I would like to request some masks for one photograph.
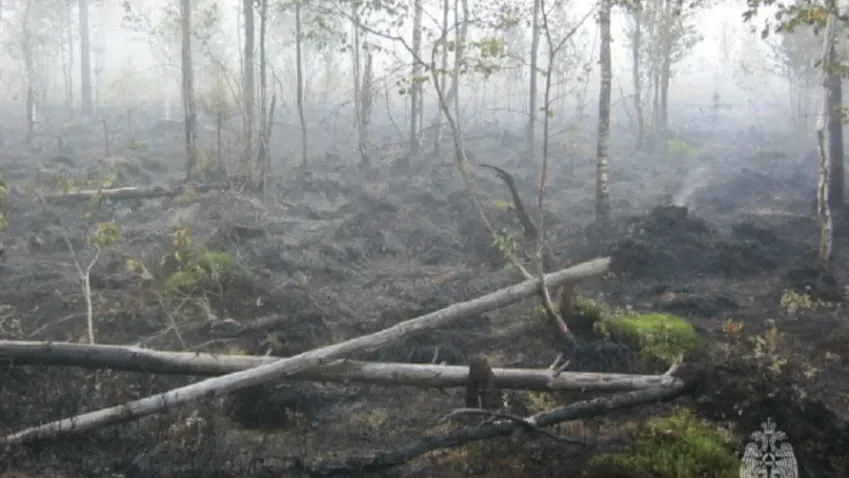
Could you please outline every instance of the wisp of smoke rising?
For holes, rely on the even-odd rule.
[[[695,192],[709,183],[709,174],[707,166],[701,166],[688,172],[681,181],[678,192],[673,195],[673,205],[681,207],[687,206],[691,198]]]

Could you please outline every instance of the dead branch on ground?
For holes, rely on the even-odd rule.
[[[0,341],[0,364],[75,367],[90,369],[106,369],[168,375],[185,375],[218,376],[275,362],[280,357],[236,355],[223,355],[187,352],[169,352],[125,346],[13,341]],[[398,386],[417,386],[427,388],[443,388],[464,387],[468,378],[468,367],[431,364],[392,363],[340,360],[333,363],[291,375],[292,380],[343,383],[351,382]],[[612,392],[651,388],[680,386],[680,379],[666,375],[640,375],[584,372],[560,372],[554,377],[550,369],[492,368],[495,376],[493,386],[498,389],[516,389],[540,391],[567,391]]]
[[[474,408],[460,408],[453,411],[443,419],[447,420],[465,415],[481,415],[489,417],[491,419],[499,419],[512,421],[522,425],[526,428],[532,430],[556,441],[566,443],[576,444],[584,446],[588,445],[587,441],[579,438],[561,436],[537,425],[531,422],[527,419],[510,413]]]
[[[33,427],[5,436],[2,441],[7,445],[20,444],[36,440],[74,435],[111,425],[131,421],[205,398],[216,396],[325,365],[355,353],[369,351],[472,315],[490,311],[536,294],[539,286],[539,280],[532,279],[466,302],[459,303],[371,334],[306,352],[257,367],[210,379],[120,405]],[[609,266],[610,258],[600,258],[548,275],[546,280],[555,287],[602,274]]]
[[[672,388],[650,389],[605,396],[579,402],[557,409],[537,414],[524,419],[519,423],[513,420],[497,421],[477,426],[459,429],[437,436],[425,437],[418,441],[387,452],[382,452],[370,457],[351,457],[342,462],[320,462],[312,466],[312,472],[321,476],[331,476],[355,474],[377,471],[403,464],[421,455],[440,449],[449,448],[498,436],[510,435],[516,428],[525,428],[524,422],[532,423],[537,427],[546,427],[575,419],[595,417],[614,410],[671,400],[683,394],[686,388],[683,384]],[[587,443],[592,446],[592,442]]]
[[[186,185],[168,189],[160,187],[145,188],[133,187],[122,187],[107,189],[81,189],[58,194],[52,194],[44,196],[44,200],[49,203],[67,203],[88,201],[94,198],[99,198],[115,200],[148,199],[171,197],[177,197],[189,191],[200,193],[216,190],[228,189],[228,184],[210,184]]]

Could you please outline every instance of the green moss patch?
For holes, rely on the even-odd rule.
[[[645,313],[618,310],[602,302],[581,298],[576,302],[574,313],[564,319],[570,330],[577,336],[592,339],[605,339],[628,346],[647,364],[668,366],[681,355],[693,351],[702,345],[702,339],[688,320],[672,314],[651,312]],[[547,315],[541,305],[532,310],[532,316],[548,321]]]
[[[697,418],[690,411],[685,409],[669,417],[650,420],[640,428],[634,441],[625,452],[617,453],[603,453],[592,458],[588,464],[589,477],[627,476],[637,478],[686,478],[701,477],[730,478],[739,476],[740,461],[736,456],[730,434],[723,432],[708,422]]]
[[[669,363],[673,362],[678,356],[694,349],[700,344],[700,338],[690,322],[684,319],[671,314],[659,313],[625,313],[599,323],[600,327],[611,339],[630,345],[636,350],[647,356]]]

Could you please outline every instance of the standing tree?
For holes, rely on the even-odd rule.
[[[254,56],[255,44],[254,0],[243,0],[244,34],[244,68],[242,85],[243,97],[244,131],[244,150],[240,168],[240,180],[246,185],[253,185],[253,143],[255,116],[255,60]]]
[[[791,109],[791,125],[795,134],[800,138],[809,137],[810,131],[814,125],[810,120],[816,112],[810,110],[816,93],[816,86],[820,76],[820,72],[812,59],[822,54],[823,41],[810,25],[800,25],[792,29],[783,29],[777,33],[777,39],[771,43],[770,59],[779,75],[787,81],[788,93],[788,102]]]
[[[447,88],[447,81],[449,70],[448,64],[449,48],[447,43],[439,46],[441,51],[441,69],[439,76],[440,86],[444,92]],[[435,121],[436,129],[434,137],[434,144],[433,155],[438,158],[441,153],[440,149],[443,135],[443,129],[442,112],[439,110]],[[449,31],[449,23],[450,5],[449,0],[442,0],[442,31],[445,32]]]
[[[78,8],[79,13],[80,57],[81,79],[81,103],[83,115],[90,116],[93,112],[93,93],[91,73],[91,50],[89,34],[90,33],[89,22],[89,4],[88,0],[79,0]]]
[[[526,148],[528,160],[532,161],[535,155],[535,135],[537,116],[537,104],[538,86],[537,82],[538,68],[538,56],[540,36],[540,20],[541,0],[533,0],[533,7],[531,31],[531,41],[529,65],[529,115],[526,134]]]
[[[260,44],[260,115],[259,150],[257,156],[257,166],[259,173],[258,187],[263,193],[267,191],[267,182],[270,171],[270,154],[269,150],[270,132],[272,127],[275,101],[273,96],[269,107],[268,86],[268,78],[269,60],[267,54],[267,36],[269,17],[268,6],[268,0],[260,0],[260,34],[259,38]]]
[[[642,148],[644,144],[646,121],[643,104],[641,66],[643,26],[642,27],[643,8],[641,3],[637,3],[628,6],[629,18],[632,23],[629,27],[630,31],[630,49],[632,68],[632,77],[633,99],[635,108],[638,131],[637,144],[637,148]]]
[[[302,160],[302,166],[306,168],[308,160],[308,137],[307,126],[305,116],[304,93],[303,50],[303,44],[304,40],[303,36],[302,17],[302,0],[295,0],[295,22],[296,44],[296,101],[301,132]]]
[[[612,80],[611,49],[611,20],[612,0],[601,0],[599,15],[600,35],[600,84],[598,114],[597,146],[596,155],[597,168],[596,175],[596,221],[603,226],[610,221],[610,202],[608,180],[608,160],[610,125],[611,92]]]
[[[361,23],[363,14],[366,10],[361,3],[353,3],[351,7],[352,29],[352,42],[351,46],[355,112],[358,135],[358,149],[360,157],[360,165],[369,166],[369,126],[373,103],[373,77],[372,73],[373,63],[372,47],[367,40],[367,31]],[[365,62],[363,62],[363,53],[365,53]]]
[[[53,53],[59,50],[57,43],[62,43],[62,36],[53,34],[63,22],[59,19],[66,11],[62,2],[57,0],[17,0],[3,5],[2,12],[10,14],[6,16],[7,27],[6,44],[13,59],[21,63],[23,82],[22,87],[25,99],[25,115],[27,123],[27,142],[33,141],[36,130],[36,114],[37,104],[46,90],[50,59]]]
[[[801,2],[793,4],[777,4],[778,9],[773,18],[765,18],[761,34],[765,39],[772,31],[781,32],[794,29],[802,25],[825,28],[825,37],[823,41],[823,51],[818,65],[822,68],[823,90],[823,105],[817,128],[817,143],[820,156],[820,179],[817,192],[818,215],[821,227],[820,245],[817,260],[817,266],[824,270],[828,266],[832,250],[832,223],[831,212],[836,209],[844,209],[844,164],[842,131],[843,121],[842,89],[841,74],[846,75],[846,67],[838,61],[837,30],[839,21],[844,29],[849,23],[849,18],[841,14],[835,0],[828,0],[823,4]],[[747,3],[748,8],[743,16],[744,21],[750,22],[757,16],[760,6],[773,6],[774,0],[753,1]]]
[[[632,20],[626,27],[626,38],[632,53],[632,63],[635,51],[639,53],[639,84],[634,90],[651,92],[652,113],[651,118],[651,133],[658,134],[660,146],[665,148],[668,125],[668,97],[670,81],[674,75],[676,67],[702,38],[691,17],[704,3],[700,1],[685,3],[675,0],[644,0],[638,4],[639,8],[632,7],[628,9]],[[641,108],[645,111],[647,97],[643,97]],[[637,42],[640,50],[634,50]],[[640,22],[635,21],[638,14]]]
[[[831,212],[832,208],[832,186],[835,182],[833,177],[838,173],[833,168],[835,156],[842,155],[842,123],[835,113],[841,105],[841,82],[837,73],[835,19],[837,15],[836,7],[832,5],[833,11],[828,16],[823,43],[823,51],[821,59],[821,65],[823,69],[823,105],[816,133],[820,160],[820,177],[817,198],[817,210],[821,228],[817,262],[817,266],[824,271],[828,268],[832,250],[833,229]],[[841,167],[839,186],[842,194],[843,171]],[[838,145],[841,150],[834,150]]]
[[[184,132],[185,136],[186,172],[187,181],[195,180],[197,172],[197,119],[194,86],[194,76],[192,52],[192,29],[191,0],[181,0],[180,7],[181,28],[182,32],[181,54],[182,87],[181,89],[184,113]]]
[[[423,0],[414,0],[414,10],[412,38],[412,53],[414,57],[412,68],[412,75],[410,89],[410,125],[409,150],[412,155],[418,154],[420,149],[420,134],[421,124],[420,124],[422,101],[422,63],[416,60],[422,57],[422,34]]]

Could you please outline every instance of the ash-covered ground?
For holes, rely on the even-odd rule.
[[[286,356],[379,330],[404,320],[491,292],[518,280],[480,223],[450,155],[397,160],[396,154],[377,155],[369,168],[358,166],[354,155],[315,157],[308,171],[293,166],[299,159],[279,158],[264,198],[230,189],[151,199],[65,203],[45,201],[65,181],[110,181],[118,186],[170,187],[181,174],[180,125],[139,121],[133,134],[115,135],[107,156],[95,128],[63,133],[61,151],[48,139],[39,146],[9,145],[0,154],[0,168],[9,188],[9,227],[2,233],[5,250],[0,268],[0,339],[87,342],[86,307],[76,262],[84,269],[95,254],[88,241],[99,222],[116,222],[122,241],[105,246],[90,273],[98,343],[140,345],[156,349]],[[693,153],[670,159],[617,147],[610,161],[614,230],[600,238],[593,227],[594,159],[569,156],[555,146],[551,154],[544,223],[549,260],[557,269],[605,254],[614,258],[609,275],[580,285],[580,295],[635,309],[669,311],[691,320],[712,342],[726,340],[723,324],[728,318],[743,324],[748,333],[759,334],[770,319],[782,334],[788,373],[761,381],[758,365],[705,358],[701,388],[682,401],[717,421],[732,419],[751,431],[769,414],[799,447],[802,476],[835,476],[834,456],[847,442],[849,322],[842,309],[849,238],[845,218],[836,215],[834,275],[823,279],[810,271],[819,237],[812,202],[816,180],[816,160],[797,150],[763,152],[742,143],[716,147],[711,141],[692,139]],[[439,418],[463,404],[462,390],[281,382],[66,440],[7,450],[0,458],[0,476],[234,476],[308,476],[331,462],[391,449],[445,429]],[[200,380],[133,373],[9,365],[0,376],[0,431],[5,433],[135,399]],[[486,356],[493,366],[545,368],[552,362],[560,347],[540,323],[526,319],[533,299],[358,357],[371,360],[463,364],[472,355]],[[386,476],[519,476],[557,476],[578,471],[587,451],[539,438],[512,445],[507,438],[470,448],[438,452],[383,472]],[[535,216],[538,165],[523,162],[520,151],[503,147],[497,135],[468,143],[478,162],[498,165],[514,174],[520,195]],[[190,293],[172,283],[176,252],[227,258],[227,275]],[[522,240],[506,186],[488,170],[475,170],[480,198],[497,225]],[[592,438],[611,434],[668,406],[660,406],[572,423],[565,428]],[[571,370],[632,371],[590,343],[571,365]],[[823,302],[790,313],[780,300],[789,289]]]

